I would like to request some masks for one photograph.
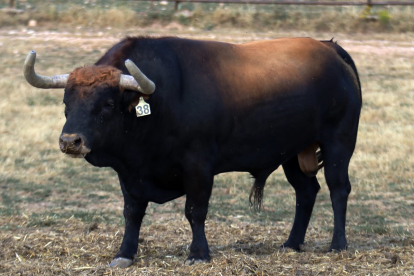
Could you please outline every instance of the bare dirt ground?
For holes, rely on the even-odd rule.
[[[413,275],[414,215],[414,123],[414,34],[342,34],[295,32],[248,32],[240,30],[225,30],[203,31],[174,24],[163,29],[158,26],[142,29],[88,29],[77,27],[64,29],[42,28],[0,28],[0,231],[0,275],[280,275]],[[354,57],[361,79],[364,103],[359,131],[358,143],[350,168],[351,181],[353,188],[349,201],[347,230],[349,250],[338,253],[327,253],[333,229],[332,213],[328,189],[324,184],[323,172],[318,175],[322,188],[318,198],[302,252],[280,251],[280,245],[287,239],[294,214],[295,197],[281,170],[277,170],[268,181],[265,191],[265,210],[258,215],[248,208],[248,194],[252,183],[247,174],[235,173],[216,176],[206,231],[211,250],[212,262],[188,267],[184,265],[191,239],[191,231],[183,213],[184,197],[163,205],[150,204],[142,229],[138,255],[133,266],[127,269],[112,269],[107,266],[119,247],[123,233],[122,199],[116,176],[111,170],[94,168],[84,161],[66,158],[58,151],[57,138],[64,123],[62,100],[63,90],[40,90],[29,86],[21,75],[23,62],[29,50],[37,50],[36,71],[45,75],[66,73],[79,66],[93,63],[112,45],[127,35],[170,35],[198,39],[217,40],[236,43],[280,37],[305,36],[326,40],[333,37]]]

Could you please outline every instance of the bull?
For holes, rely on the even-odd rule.
[[[266,178],[281,165],[288,181],[294,188],[296,195],[296,207],[293,225],[288,240],[281,246],[298,250],[304,239],[315,201],[320,186],[315,175],[322,166],[332,202],[334,217],[334,229],[330,250],[344,250],[347,246],[345,230],[347,202],[351,187],[348,175],[348,168],[355,146],[362,102],[360,82],[355,64],[349,54],[333,41],[318,41],[308,38],[286,38],[241,44],[191,40],[172,37],[153,38],[145,37],[127,37],[108,50],[94,65],[78,68],[69,74],[49,77],[37,75],[34,70],[35,52],[29,53],[24,66],[24,75],[30,84],[39,88],[63,88],[66,120],[59,141],[61,151],[69,156],[83,158],[93,166],[113,168],[118,175],[124,201],[125,230],[121,246],[110,265],[124,267],[131,265],[137,252],[141,223],[149,201],[161,204],[186,195],[185,212],[193,233],[187,264],[210,261],[210,255],[205,233],[205,222],[215,174],[234,171],[249,172],[255,179],[249,199],[253,206],[260,209]]]

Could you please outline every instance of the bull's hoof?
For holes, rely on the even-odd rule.
[[[328,251],[329,252],[338,252],[345,251],[349,248],[348,247],[347,245],[343,246],[339,246],[335,247],[331,245],[331,246]]]
[[[191,258],[193,259],[188,259],[185,261],[185,265],[189,266],[195,264],[208,263],[209,261],[210,260],[197,259]]]
[[[281,249],[282,251],[286,251],[291,250],[299,252],[301,248],[302,245],[301,244],[297,245],[294,245],[290,243],[287,242],[282,245],[281,244]]]
[[[112,267],[126,268],[133,264],[133,260],[121,257],[119,257],[114,259],[113,259],[109,266]]]
[[[341,236],[343,237],[334,237],[332,241],[328,252],[336,251],[340,251],[347,250],[348,246],[347,245],[347,241],[345,237],[346,236]]]

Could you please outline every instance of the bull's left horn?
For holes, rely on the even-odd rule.
[[[121,77],[120,82],[120,86],[126,89],[137,91],[139,91],[143,93],[148,95],[153,93],[155,90],[155,84],[147,77],[143,74],[140,70],[131,60],[127,59],[125,62],[125,66],[126,66],[131,76],[122,74]]]
[[[28,83],[35,87],[47,89],[52,88],[65,88],[69,74],[50,76],[52,77],[45,76],[41,76],[35,73],[34,68],[36,57],[36,51],[31,51],[28,55],[24,63],[24,67],[23,69],[25,77]]]

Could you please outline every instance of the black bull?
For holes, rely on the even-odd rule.
[[[139,232],[148,202],[164,203],[186,194],[185,214],[192,228],[193,238],[187,263],[210,261],[204,228],[214,175],[225,172],[242,171],[251,173],[256,179],[251,195],[259,208],[265,182],[269,175],[281,165],[289,182],[296,191],[296,213],[290,236],[283,246],[297,250],[303,242],[317,194],[320,187],[315,175],[323,162],[326,181],[330,191],[334,216],[334,231],[330,250],[344,250],[347,245],[345,230],[347,201],[351,188],[348,175],[348,166],[355,147],[362,100],[359,79],[355,65],[348,53],[332,41],[318,41],[307,38],[281,39],[237,45],[217,42],[191,40],[176,38],[127,38],[111,48],[95,65],[110,65],[77,69],[69,76],[64,95],[66,121],[60,140],[62,151],[85,159],[94,166],[113,168],[118,174],[124,199],[125,232],[121,247],[111,265],[128,266],[137,252]],[[123,63],[128,59],[132,60],[157,87],[151,96],[121,87],[107,80],[108,76],[116,76],[118,68],[125,76],[129,72]],[[137,118],[134,108],[141,95],[151,105],[152,115]],[[97,76],[95,82],[89,80],[95,72]]]

